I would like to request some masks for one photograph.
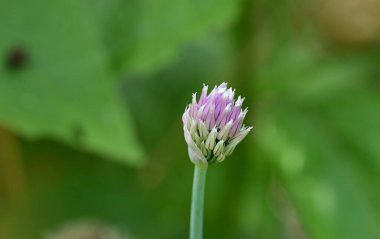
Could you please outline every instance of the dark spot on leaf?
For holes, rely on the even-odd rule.
[[[6,57],[7,58],[6,60],[7,68],[11,70],[19,70],[23,68],[28,64],[29,58],[26,49],[20,46],[16,46],[12,48],[11,48],[7,54]]]

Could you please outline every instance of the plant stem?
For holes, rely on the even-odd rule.
[[[205,186],[206,180],[207,166],[199,165],[195,165],[194,172],[192,198],[191,208],[190,231],[190,239],[203,239],[203,216],[204,198]]]

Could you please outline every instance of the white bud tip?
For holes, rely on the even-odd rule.
[[[192,96],[192,100],[195,105],[197,103],[196,98],[196,94],[198,93],[193,93]]]
[[[202,91],[206,94],[208,89],[208,85],[203,84],[203,86]]]
[[[240,107],[241,107],[245,99],[246,98],[241,98],[241,97],[240,95],[236,101],[235,106]]]

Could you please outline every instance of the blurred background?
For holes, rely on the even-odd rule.
[[[237,94],[246,97],[245,105],[250,108],[245,123],[254,126],[254,130],[224,163],[210,166],[208,174],[205,207],[205,238],[376,239],[380,236],[380,0],[322,0],[312,1],[290,0],[91,0],[0,0],[0,239],[101,239],[188,238],[188,230],[193,166],[188,158],[181,122],[182,112],[191,99],[191,93],[200,91],[203,83],[213,86],[224,81],[236,89]]]

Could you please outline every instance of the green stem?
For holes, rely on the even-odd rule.
[[[195,165],[194,172],[192,198],[191,209],[190,232],[190,239],[203,239],[203,216],[204,198],[205,186],[206,180],[207,166],[199,165]]]

